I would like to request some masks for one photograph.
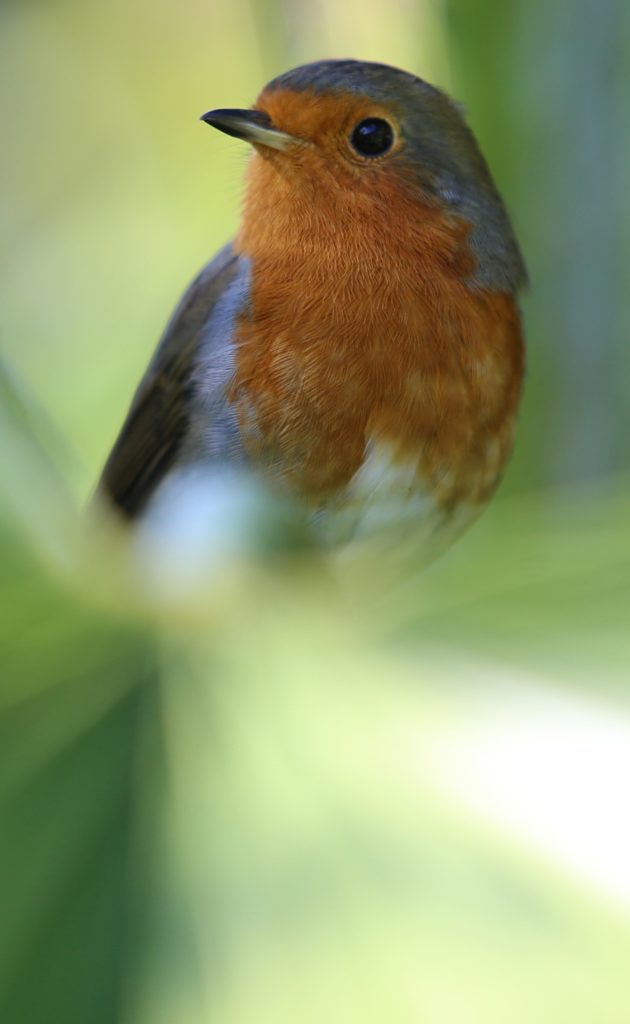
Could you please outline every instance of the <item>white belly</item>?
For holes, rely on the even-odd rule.
[[[383,445],[369,444],[366,450],[366,458],[341,497],[328,503],[315,513],[314,521],[318,533],[327,545],[356,547],[373,544],[380,548],[399,547],[411,548],[418,553],[420,561],[430,560],[450,545],[481,511],[480,506],[464,503],[453,512],[447,512],[426,488],[418,483],[417,463],[395,461]]]

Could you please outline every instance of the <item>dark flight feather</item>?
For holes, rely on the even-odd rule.
[[[139,514],[174,462],[188,431],[190,422],[192,378],[202,332],[216,303],[232,280],[237,270],[238,258],[228,243],[200,273],[185,293],[167,326],[149,366],[134,396],[128,414],[102,473],[97,492],[113,505],[127,518],[132,519]]]

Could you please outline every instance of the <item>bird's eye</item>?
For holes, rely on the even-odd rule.
[[[394,140],[394,133],[390,124],[383,119],[374,117],[363,120],[357,124],[352,133],[350,140],[353,147],[360,154],[367,157],[375,157],[383,155],[391,148]]]

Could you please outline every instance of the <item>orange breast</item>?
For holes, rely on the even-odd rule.
[[[473,266],[467,243],[468,226],[427,205],[420,210],[416,199],[385,175],[373,178],[369,190],[340,190],[308,153],[302,155],[299,175],[278,166],[274,155],[253,157],[242,226],[235,247],[252,261],[251,309],[240,319],[236,341],[236,372],[229,398],[235,405],[247,451],[307,503],[317,506],[342,494],[363,463],[368,445],[386,448],[447,511],[462,501],[481,504],[492,494],[510,451],[523,371],[523,350],[519,313],[512,296],[471,289],[465,282]]]

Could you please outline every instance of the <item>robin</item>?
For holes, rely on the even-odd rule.
[[[517,296],[527,274],[510,221],[484,159],[459,107],[438,89],[401,69],[348,59],[309,63],[280,75],[264,88],[252,109],[217,109],[202,115],[204,123],[252,144],[241,223],[236,235],[198,275],[177,307],[138,390],[102,476],[100,490],[127,520],[148,514],[165,488],[182,472],[193,467],[202,475],[226,466],[256,473],[278,492],[293,498],[327,540],[339,541],[421,526],[429,542],[441,546],[477,516],[495,490],[511,452],[524,368],[523,338]]]

